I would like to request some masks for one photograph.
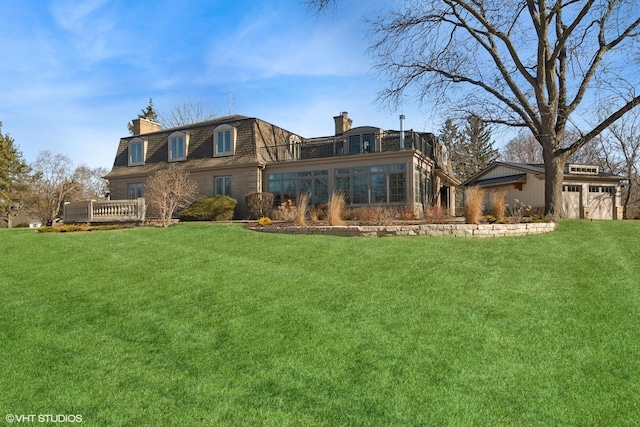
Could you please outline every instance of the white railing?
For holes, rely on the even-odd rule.
[[[145,217],[146,206],[144,197],[132,200],[105,200],[98,201],[94,200],[68,203],[64,204],[64,221],[67,223],[90,222],[119,222],[144,221]]]

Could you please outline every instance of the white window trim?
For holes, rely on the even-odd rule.
[[[128,158],[128,166],[132,166],[143,165],[145,164],[147,149],[147,141],[141,138],[137,137],[129,141],[127,154]],[[132,146],[136,144],[142,143],[142,160],[139,162],[132,162]]]
[[[169,135],[167,139],[168,149],[168,161],[170,162],[183,161],[187,159],[189,143],[189,134],[180,131],[176,131]],[[173,157],[171,140],[174,138],[178,138],[182,137],[184,141],[184,155],[179,157]]]
[[[213,132],[214,157],[231,156],[235,154],[236,143],[237,137],[237,129],[232,126],[227,124],[223,124],[215,128]],[[218,151],[218,133],[221,132],[227,131],[227,130],[231,131],[231,151]]]

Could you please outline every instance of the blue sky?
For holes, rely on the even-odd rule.
[[[343,0],[336,9],[322,16],[311,14],[300,0],[280,1],[185,1],[55,0],[45,1],[25,0],[4,3],[0,18],[0,119],[3,123],[2,132],[12,135],[28,162],[33,162],[41,149],[64,154],[76,165],[111,167],[120,137],[127,136],[127,122],[136,117],[152,97],[156,111],[164,112],[183,102],[199,102],[220,116],[233,112],[262,119],[306,137],[331,135],[334,131],[333,116],[347,110],[355,126],[371,125],[389,129],[399,129],[399,114],[406,114],[406,128],[435,132],[440,124],[431,121],[432,115],[411,104],[391,112],[374,101],[384,83],[371,70],[371,62],[366,53],[366,25],[362,17],[385,6],[386,0]]]

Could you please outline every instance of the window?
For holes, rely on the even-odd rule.
[[[131,199],[136,199],[143,196],[143,185],[140,183],[131,183],[133,184],[128,184],[128,198]]]
[[[188,146],[188,135],[183,132],[175,132],[170,135],[168,139],[169,151],[169,161],[175,161],[186,160],[187,156]]]
[[[231,188],[232,178],[229,176],[222,177],[214,177],[214,195],[218,195],[231,196]]]
[[[237,135],[236,128],[229,125],[222,125],[217,127],[214,131],[214,156],[226,156],[235,155],[236,133]]]
[[[316,171],[309,171],[273,174],[269,174],[267,178],[267,191],[274,194],[274,205],[280,205],[288,200],[296,201],[300,193],[305,193],[309,194],[311,198],[310,203],[314,205],[328,202],[328,170],[318,170]]]
[[[584,174],[597,175],[599,172],[599,168],[598,166],[586,165],[569,165],[569,169],[570,173],[575,174]]]
[[[563,187],[563,191],[566,192],[580,192],[580,186],[574,185],[566,185],[564,186]]]
[[[597,186],[590,186],[589,188],[589,192],[592,193],[606,193],[613,194],[613,187],[607,187],[601,186],[603,187]]]
[[[405,168],[405,164],[395,164],[378,166],[335,169],[335,190],[344,193],[348,204],[371,204],[404,203],[407,199],[406,192],[407,188]]]
[[[145,161],[146,153],[146,142],[141,138],[134,138],[129,142],[128,151],[128,166],[143,165]]]
[[[368,153],[370,152],[374,152],[375,150],[375,143],[374,134],[365,134],[362,136],[363,140],[363,151]]]
[[[349,154],[359,154],[361,151],[360,139],[360,135],[349,136]]]

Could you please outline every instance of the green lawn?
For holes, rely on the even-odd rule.
[[[487,239],[417,237],[361,238],[254,233],[235,225],[181,224],[166,229],[146,228],[84,233],[37,233],[30,230],[0,231],[0,414],[81,414],[84,425],[361,426],[476,425],[481,426],[630,426],[640,424],[640,222],[597,222],[565,221],[553,233],[539,236]]]

